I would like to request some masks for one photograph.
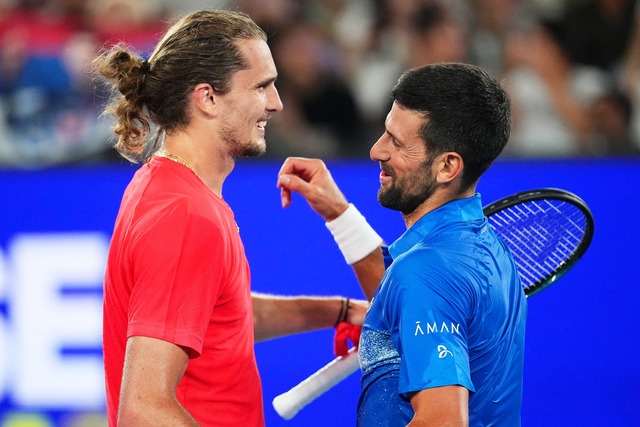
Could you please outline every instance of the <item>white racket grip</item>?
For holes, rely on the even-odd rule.
[[[303,408],[334,386],[359,369],[359,359],[357,349],[354,347],[349,350],[347,355],[342,357],[338,357],[323,367],[288,391],[275,397],[272,402],[274,408],[279,415],[286,420],[290,420]]]

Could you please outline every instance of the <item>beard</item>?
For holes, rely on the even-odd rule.
[[[400,178],[396,178],[394,171],[387,166],[383,166],[383,170],[392,177],[391,186],[387,188],[381,187],[378,192],[378,201],[381,206],[394,210],[399,211],[405,216],[410,214],[415,211],[418,207],[434,193],[436,180],[431,175],[431,170],[432,158],[421,165],[416,175]]]
[[[260,138],[256,140],[248,140],[242,139],[234,129],[224,129],[221,135],[224,141],[226,141],[230,156],[235,159],[243,157],[259,157],[266,152],[266,142],[264,138]]]
[[[234,146],[231,151],[232,158],[247,157],[259,157],[263,155],[266,151],[266,145],[264,141],[261,143],[254,141],[250,141],[244,144],[239,143]]]

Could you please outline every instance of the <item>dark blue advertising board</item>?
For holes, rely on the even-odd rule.
[[[123,164],[63,167],[37,171],[0,171],[0,427],[102,425],[104,413],[104,396],[101,351],[101,285],[109,239],[121,194],[137,167]],[[498,161],[481,181],[478,189],[485,204],[512,193],[540,187],[562,188],[576,193],[588,203],[595,217],[596,229],[592,246],[580,262],[556,284],[529,300],[523,415],[523,426],[640,426],[640,369],[635,318],[640,306],[636,260],[640,255],[640,229],[636,216],[640,208],[640,161],[636,159]],[[278,162],[241,160],[225,184],[224,197],[234,210],[252,270],[252,288],[257,291],[278,294],[341,295],[362,298],[351,269],[345,263],[326,228],[301,197],[294,197],[292,207],[282,210],[276,183]],[[359,373],[355,373],[286,422],[271,407],[271,401],[332,359],[333,330],[324,330],[256,344],[263,385],[267,426],[355,426],[355,409],[359,393]],[[400,214],[380,208],[376,201],[379,168],[374,162],[334,161],[328,165],[349,200],[354,202],[388,243],[405,231]]]

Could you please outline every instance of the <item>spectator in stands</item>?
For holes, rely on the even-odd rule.
[[[363,155],[367,150],[367,142],[380,132],[388,107],[390,88],[404,69],[438,61],[461,61],[479,65],[497,75],[503,74],[514,102],[514,135],[504,155],[544,157],[595,155],[630,152],[640,148],[640,2],[636,0],[595,0],[548,2],[525,0],[344,0],[206,0],[206,7],[245,11],[267,31],[280,72],[278,86],[287,107],[270,125],[271,141],[267,156],[280,158],[291,154],[330,158]],[[13,1],[0,0],[0,164],[41,164],[89,157],[89,149],[106,150],[98,141],[104,127],[97,116],[102,100],[99,87],[90,87],[79,61],[83,49],[109,46],[121,40],[145,55],[164,31],[170,17],[203,7],[203,1],[150,0],[135,2],[124,0],[59,0]],[[606,106],[618,124],[625,123],[626,99],[631,101],[630,137],[621,145],[619,132],[592,115]],[[553,25],[539,25],[540,15]],[[609,148],[606,135],[615,139]],[[91,130],[90,121],[99,124]]]
[[[167,12],[161,0],[130,1],[126,0],[87,0],[85,13],[86,25],[94,34],[100,45],[112,45],[123,42],[141,52],[149,54],[166,28],[166,20]]]
[[[631,100],[625,93],[615,90],[611,90],[606,92],[595,100],[590,110],[590,118],[593,124],[593,130],[592,139],[596,154],[617,156],[639,154],[640,149],[635,143],[633,139],[632,128],[632,122],[633,108]]]
[[[631,100],[633,109],[632,114],[631,133],[632,131],[632,140],[636,148],[640,150],[640,3],[637,3],[634,13],[634,28],[623,61],[621,81],[621,86],[622,90]]]
[[[528,28],[520,28],[512,31],[508,35],[505,43],[504,78],[513,102],[513,127],[510,142],[505,150],[506,155],[526,157],[566,157],[593,154],[594,150],[591,144],[592,125],[589,115],[589,105],[606,90],[606,83],[602,75],[595,70],[576,67],[570,60],[560,44],[549,29],[540,23],[534,23]]]
[[[271,41],[274,57],[279,70],[278,88],[285,107],[281,114],[273,118],[270,128],[270,144],[266,155],[282,158],[291,155],[333,158],[359,154],[365,152],[369,148],[365,144],[361,115],[350,88],[343,77],[342,70],[344,63],[343,52],[313,22],[301,21],[277,34]]]
[[[491,71],[495,75],[501,75],[503,65],[504,43],[507,34],[515,26],[520,26],[523,20],[528,20],[527,0],[472,0],[471,4],[470,21],[471,21],[469,54],[471,62]]]
[[[613,72],[620,64],[628,45],[633,30],[634,18],[634,5],[637,0],[584,0],[582,1],[567,1],[565,11],[557,21],[558,37],[565,49],[570,61],[575,64],[592,66],[607,72]]]
[[[389,95],[400,74],[406,69],[439,62],[466,62],[468,58],[468,36],[464,19],[454,2],[442,2],[433,1],[409,3],[415,6],[406,10],[406,15],[396,16],[394,23],[404,21],[402,37],[394,56],[379,53],[366,57],[359,70],[356,78],[362,81],[355,84],[358,89],[358,99],[363,110],[367,112],[371,137],[377,137],[384,129],[384,119],[391,105]],[[397,32],[399,28],[392,28],[387,30]],[[396,3],[386,2],[389,6]],[[372,93],[378,96],[372,97]]]
[[[92,157],[96,151],[103,152],[106,146],[107,128],[97,119],[99,115],[99,104],[94,97],[94,88],[86,68],[96,53],[97,43],[92,34],[81,32],[76,9],[73,2],[47,1],[37,6],[12,9],[0,26],[2,42],[2,66],[4,70],[2,86],[2,114],[0,118],[4,144],[0,156],[0,163],[34,166]]]
[[[412,17],[408,42],[408,56],[407,61],[409,68],[413,68],[425,65],[441,62],[468,62],[468,36],[462,16],[456,16],[453,9],[443,3],[431,2],[420,7]]]

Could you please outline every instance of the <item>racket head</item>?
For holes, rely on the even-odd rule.
[[[565,190],[554,188],[543,188],[521,192],[504,198],[483,207],[484,213],[491,227],[507,245],[513,254],[522,282],[525,295],[530,296],[544,289],[555,282],[574,266],[587,250],[592,240],[594,232],[594,218],[588,206],[579,196]]]

